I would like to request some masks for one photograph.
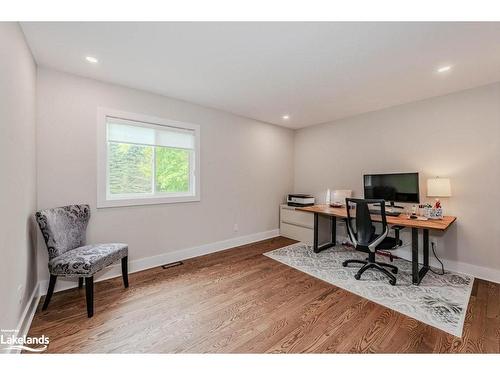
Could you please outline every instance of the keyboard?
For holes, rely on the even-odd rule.
[[[391,216],[396,217],[400,216],[401,213],[399,212],[390,212],[386,211],[386,216]],[[370,210],[368,211],[372,214],[380,215],[380,210]]]

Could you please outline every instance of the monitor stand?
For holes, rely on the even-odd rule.
[[[388,206],[387,204],[386,207],[387,208],[388,208],[387,212],[395,212],[394,208],[404,209],[404,207],[402,206],[398,206],[393,203],[395,203],[394,201],[390,201]],[[377,203],[376,205],[378,205]]]
[[[404,207],[402,206],[398,206],[393,203],[395,203],[394,201],[390,201],[390,206],[388,206],[392,209],[395,208],[404,209]]]

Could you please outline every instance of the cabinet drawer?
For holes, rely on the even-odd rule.
[[[309,244],[312,244],[313,240],[313,230],[305,227],[293,225],[282,222],[280,228],[280,235],[289,238],[302,242]]]
[[[281,208],[281,217],[280,219],[282,223],[284,223],[301,226],[312,229],[314,224],[314,216],[312,213],[304,212],[286,208]]]

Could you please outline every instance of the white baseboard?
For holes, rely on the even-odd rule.
[[[16,337],[22,337],[27,335],[31,326],[31,323],[34,317],[38,303],[40,298],[40,294],[39,290],[40,286],[40,283],[38,283],[34,288],[25,308],[21,316],[18,324],[16,328]],[[17,349],[13,349],[8,353],[13,354],[19,354],[21,350]]]
[[[470,264],[446,259],[441,259],[446,270],[470,275],[475,277],[481,279],[497,283],[500,283],[500,270]],[[403,247],[396,250],[392,251],[393,254],[403,259],[411,261],[412,256],[410,247]],[[437,268],[441,268],[440,264],[431,253],[429,261],[431,266]],[[419,261],[422,262],[423,257],[420,248],[419,257]]]
[[[497,283],[500,283],[500,270],[475,265],[446,259],[440,257],[440,258],[444,265],[445,270],[470,275],[480,279]],[[400,258],[411,261],[412,257],[411,246],[404,246],[402,247],[391,251],[392,254]],[[441,265],[433,255],[431,251],[429,259],[430,266],[440,269]],[[423,256],[422,249],[419,249],[419,262],[423,262]],[[340,243],[345,240],[348,241],[348,237],[343,237],[341,238],[337,237],[337,242]]]
[[[497,283],[500,283],[500,270],[456,261],[443,258],[440,258],[444,265],[445,270],[456,272],[473,276],[477,278]],[[407,245],[392,251],[394,255],[409,261],[412,259],[411,246]],[[429,261],[431,266],[440,269],[441,265],[433,255],[431,251]],[[348,239],[348,238],[344,231],[346,230],[344,229],[337,232],[337,243]],[[419,250],[419,261],[422,262],[423,258],[422,247]],[[439,252],[437,250],[438,255],[439,257]]]
[[[138,259],[129,262],[129,273],[132,273],[174,262],[212,253],[255,242],[279,236],[279,230],[275,229],[267,231],[229,239],[212,243],[179,250],[162,254],[155,256]],[[121,275],[121,266],[117,264],[108,267],[99,273],[95,281],[105,280],[111,278],[116,277]],[[78,280],[66,280],[62,279],[57,281],[55,291],[60,291],[76,287]],[[48,280],[41,280],[39,284],[40,296],[45,295],[48,287]]]
[[[475,265],[446,259],[440,257],[440,258],[444,265],[445,270],[470,275],[480,279],[497,283],[500,283],[500,270]],[[410,246],[405,246],[392,251],[394,255],[406,260],[411,261],[412,257]],[[431,266],[440,269],[441,265],[431,253],[429,261]],[[348,237],[342,232],[337,232],[337,243],[341,243],[344,241],[349,241]],[[423,258],[422,249],[419,250],[419,261],[422,262]],[[305,241],[311,245],[312,245],[312,241]]]

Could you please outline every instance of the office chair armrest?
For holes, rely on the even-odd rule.
[[[386,230],[379,235],[378,235],[368,247],[369,248],[371,252],[376,252],[376,248],[387,236],[389,232],[389,227],[386,226],[385,229]]]

